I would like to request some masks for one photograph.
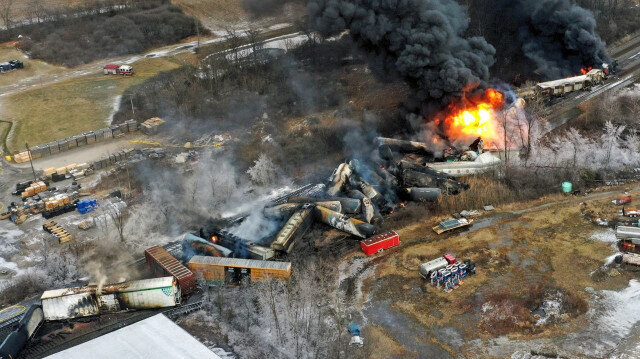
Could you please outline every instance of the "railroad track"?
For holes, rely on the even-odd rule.
[[[113,318],[99,317],[91,325],[73,332],[73,338],[68,339],[66,334],[59,334],[53,339],[49,341],[40,341],[30,345],[21,352],[18,358],[42,358],[111,332],[158,314],[163,314],[172,319],[184,315],[194,312],[200,309],[204,302],[201,300],[196,302],[176,307],[157,310],[150,310],[131,312],[132,315],[122,320],[114,320]]]

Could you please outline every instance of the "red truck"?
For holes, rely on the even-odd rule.
[[[376,235],[369,238],[361,241],[361,249],[365,254],[370,255],[377,253],[389,248],[399,245],[399,235],[394,231]]]

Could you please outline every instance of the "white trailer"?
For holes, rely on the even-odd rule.
[[[440,269],[445,268],[448,264],[447,260],[443,256],[425,263],[421,264],[419,270],[421,276],[425,279],[429,280],[432,272],[438,271]]]

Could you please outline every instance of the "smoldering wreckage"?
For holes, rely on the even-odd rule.
[[[340,164],[325,183],[309,184],[271,199],[262,205],[261,215],[266,219],[280,224],[280,230],[274,235],[254,241],[247,241],[234,234],[234,229],[256,211],[252,209],[224,219],[211,219],[196,232],[185,234],[180,241],[150,248],[144,252],[148,268],[157,278],[109,284],[103,283],[45,291],[29,313],[39,313],[36,324],[27,321],[4,323],[5,328],[17,327],[0,347],[0,353],[6,357],[16,357],[41,323],[99,317],[109,313],[152,309],[166,311],[188,307],[199,308],[202,303],[199,293],[203,286],[234,285],[274,278],[286,279],[291,275],[292,264],[285,259],[297,246],[314,223],[320,223],[359,239],[362,251],[369,256],[401,244],[398,234],[394,232],[376,234],[385,217],[410,201],[432,202],[434,206],[442,196],[456,195],[468,189],[469,185],[428,166],[442,160],[425,143],[379,137],[374,140],[374,151],[369,158],[351,158]],[[102,207],[117,211],[127,206],[118,190],[103,198],[80,199],[85,195],[77,182],[78,167],[84,177],[93,173],[92,166],[74,165],[67,171],[50,171],[35,180],[16,184],[15,194],[23,200],[14,202],[2,216],[20,226],[27,219],[39,214],[48,219],[76,210],[83,215]],[[469,261],[459,262],[450,254],[443,255],[446,260],[430,266],[429,276],[434,273],[433,279],[428,278],[434,286],[449,291],[462,283],[463,278],[475,273],[475,264]],[[482,149],[482,142],[479,138],[473,144],[441,164],[493,156]],[[57,238],[60,244],[74,239],[63,226],[50,219],[42,228]],[[440,233],[470,224],[465,218],[444,221],[435,232]],[[67,179],[74,181],[69,187],[55,188],[52,184]],[[499,160],[495,159],[482,165],[484,170],[492,169]],[[91,227],[92,218],[78,223],[80,229]],[[362,338],[356,335],[353,343],[362,345]],[[343,239],[352,249],[357,244]],[[136,157],[136,151],[123,159]],[[137,153],[151,157],[151,153]]]

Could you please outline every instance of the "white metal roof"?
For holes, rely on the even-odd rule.
[[[118,68],[121,70],[131,70],[132,68],[131,66],[127,65],[122,65]]]
[[[588,79],[588,75],[580,75],[582,76],[571,77],[571,78],[555,80],[546,82],[540,83],[537,85],[541,88],[553,88],[570,84],[580,83],[584,82]]]
[[[222,359],[172,321],[162,314],[154,316],[70,348],[47,357],[51,359],[110,359],[117,358],[138,359],[161,358],[208,359]]]
[[[255,268],[259,268],[283,270],[291,270],[291,263],[289,262],[268,261],[247,259],[218,257],[206,256],[195,256],[188,262],[191,263],[212,264],[216,265]]]

